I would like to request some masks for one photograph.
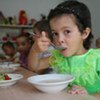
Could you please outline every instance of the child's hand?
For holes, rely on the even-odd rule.
[[[69,91],[68,89],[68,93],[73,94],[88,94],[88,93],[85,88],[80,86],[74,85],[73,85]]]
[[[48,48],[50,44],[50,39],[48,38],[47,37],[45,32],[43,31],[40,36],[36,36],[35,38],[35,42],[33,46],[35,48],[36,52],[43,52],[47,50],[48,50]]]

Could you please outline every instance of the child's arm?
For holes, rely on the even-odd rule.
[[[30,51],[28,58],[28,68],[34,72],[39,73],[39,74],[43,73],[44,70],[45,72],[45,68],[46,70],[49,66],[49,57],[44,58],[40,58],[39,55],[41,53],[47,51],[49,46],[50,40],[46,37],[44,32],[43,31],[42,36],[38,37],[35,38],[35,41]]]
[[[49,67],[49,57],[41,58],[39,58],[39,53],[36,52],[34,48],[31,48],[28,58],[28,67],[30,70],[39,74],[43,73],[45,70],[46,69]]]

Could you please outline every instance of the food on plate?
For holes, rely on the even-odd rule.
[[[11,80],[11,79],[7,74],[1,73],[0,74],[0,81],[3,80]]]

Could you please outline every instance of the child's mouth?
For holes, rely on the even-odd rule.
[[[61,50],[59,51],[64,51],[68,48],[65,47],[62,47],[61,45]]]

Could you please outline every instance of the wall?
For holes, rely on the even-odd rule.
[[[2,11],[5,17],[14,16],[18,17],[17,18],[17,23],[18,21],[19,11],[21,10],[25,10],[27,14],[29,20],[31,18],[36,18],[34,19],[38,20],[42,17],[41,16],[40,17],[41,13],[47,15],[51,8],[52,8],[62,1],[64,0],[0,0],[0,11]],[[18,33],[21,31],[19,30],[15,30],[17,29],[12,30],[8,29],[1,29],[0,27],[0,35],[1,33],[0,37],[0,41],[1,41],[2,41],[2,37],[6,37],[4,36],[8,33],[11,37],[12,34],[12,36],[16,34],[16,32],[18,36]],[[1,48],[0,49],[0,53],[3,53],[1,49]],[[2,43],[0,42],[0,47],[1,47]]]
[[[59,3],[65,0],[0,0],[0,10],[2,10],[4,12],[5,16],[12,16],[16,15],[18,18],[18,15],[19,11],[23,9],[26,10],[28,17],[28,18],[32,18],[32,17],[36,19],[37,20],[41,19],[40,18],[40,14],[42,13],[46,15],[47,15],[50,9],[54,7]],[[87,4],[90,9],[92,17],[92,25],[93,23],[92,27],[93,25],[94,40],[93,47],[95,47],[95,39],[98,37],[100,37],[100,21],[99,23],[100,17],[100,12],[99,14],[100,10],[99,12],[100,6],[100,0],[78,0],[84,2],[86,4]]]
[[[92,26],[93,32],[92,32],[94,35],[93,47],[95,47],[95,42],[96,38],[100,37],[100,21],[99,23],[100,19],[100,9],[99,11],[100,7],[100,0],[78,0],[85,3],[89,8],[91,13],[92,21]]]
[[[49,10],[62,1],[64,0],[1,0],[0,3],[0,10],[2,10],[4,12],[5,16],[13,16],[16,15],[17,17],[20,10],[25,10],[27,13],[28,17],[31,17],[29,18],[33,17],[37,19],[37,20],[40,19],[40,14],[42,13],[47,15],[49,11]]]

